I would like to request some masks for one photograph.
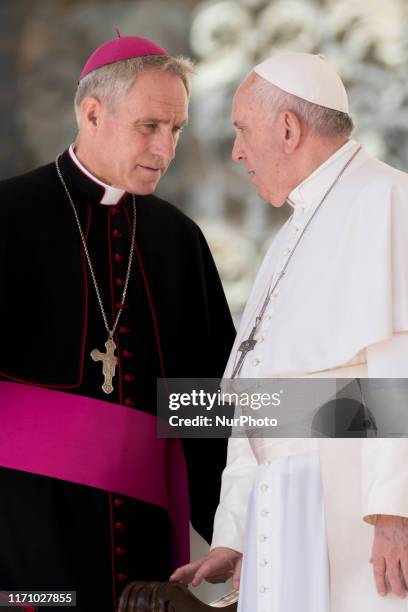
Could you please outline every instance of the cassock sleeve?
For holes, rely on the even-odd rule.
[[[407,381],[408,377],[408,337],[407,328],[408,306],[408,266],[406,234],[408,227],[408,209],[406,195],[406,188],[401,183],[393,188],[391,215],[390,253],[389,268],[392,272],[390,303],[392,307],[392,316],[389,327],[395,331],[388,339],[374,344],[366,348],[368,376],[379,388],[367,403],[378,424],[378,438],[370,438],[362,441],[362,507],[364,520],[374,524],[376,515],[383,514],[408,517],[408,438],[394,437],[381,438],[381,434],[388,435],[401,432],[407,419],[408,409]],[[379,381],[374,379],[384,379],[383,383]]]
[[[184,438],[182,442],[186,460],[190,495],[191,517],[191,522],[196,531],[210,544],[213,529],[214,515],[218,504],[222,471],[227,461],[227,440],[223,438],[200,439],[196,438]],[[205,351],[198,345],[197,350],[200,354],[193,365],[196,375],[202,378],[221,378],[227,362],[235,336],[235,330],[219,276],[208,246],[203,234],[199,230],[199,236],[202,274],[201,278],[203,283],[202,292],[206,310],[206,318],[208,322],[208,343]]]
[[[378,514],[408,517],[408,438],[379,438],[367,438],[362,441],[362,498],[363,517],[366,522],[373,524]],[[378,424],[380,434],[385,431],[390,434],[398,427],[404,428],[404,424],[408,419],[408,333],[393,334],[391,339],[371,346],[366,349],[368,372],[368,377],[376,379],[388,379],[388,387],[379,385],[372,401],[367,402]]]
[[[244,543],[244,534],[246,514],[250,494],[254,481],[257,462],[249,442],[248,438],[235,438],[231,437],[229,441],[227,465],[223,471],[220,501],[215,516],[213,537],[211,548],[220,547],[227,547],[243,553]]]
[[[203,537],[206,542],[210,544],[214,520],[214,516],[218,503],[222,470],[226,462],[226,440],[222,438],[216,439],[208,439],[184,438],[182,442],[186,460],[191,511],[190,516],[191,523],[195,530]]]

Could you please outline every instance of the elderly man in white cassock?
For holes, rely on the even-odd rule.
[[[242,162],[261,198],[279,208],[287,201],[293,212],[272,242],[254,284],[225,373],[225,378],[267,378],[318,377],[341,378],[403,378],[408,377],[408,176],[375,159],[350,136],[353,125],[349,115],[347,94],[339,77],[322,57],[303,53],[280,53],[253,68],[234,96],[232,117],[236,133],[232,159]],[[408,561],[408,439],[348,438],[257,439],[231,438],[210,554],[177,570],[171,579],[198,585],[204,578],[215,583],[232,576],[234,588],[240,586],[239,605],[240,612],[402,612],[407,609]]]

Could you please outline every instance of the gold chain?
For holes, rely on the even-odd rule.
[[[109,327],[107,318],[101,297],[93,266],[88,249],[83,231],[76,208],[70,193],[61,172],[59,164],[59,155],[55,161],[57,173],[63,186],[72,208],[77,225],[90,272],[93,282],[97,298],[105,326],[109,339],[112,339],[115,332],[123,309],[119,308],[111,330]],[[133,221],[131,245],[125,282],[120,303],[123,307],[126,298],[128,287],[135,243],[136,227],[136,210],[135,195],[132,193],[133,215]]]

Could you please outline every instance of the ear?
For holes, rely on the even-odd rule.
[[[97,130],[100,123],[103,108],[101,102],[97,98],[90,96],[84,97],[81,107],[81,128],[82,128],[91,133],[96,133]]]
[[[297,148],[299,144],[301,137],[302,131],[302,127],[299,119],[296,114],[291,111],[283,111],[282,116],[284,131],[284,142],[283,144],[285,153],[290,154],[294,152]]]

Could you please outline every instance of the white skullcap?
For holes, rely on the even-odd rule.
[[[328,64],[322,56],[305,53],[296,53],[282,52],[274,55],[270,58],[259,64],[253,69],[259,76],[286,92],[318,105],[345,113],[349,112],[347,92],[339,76],[332,67]]]

